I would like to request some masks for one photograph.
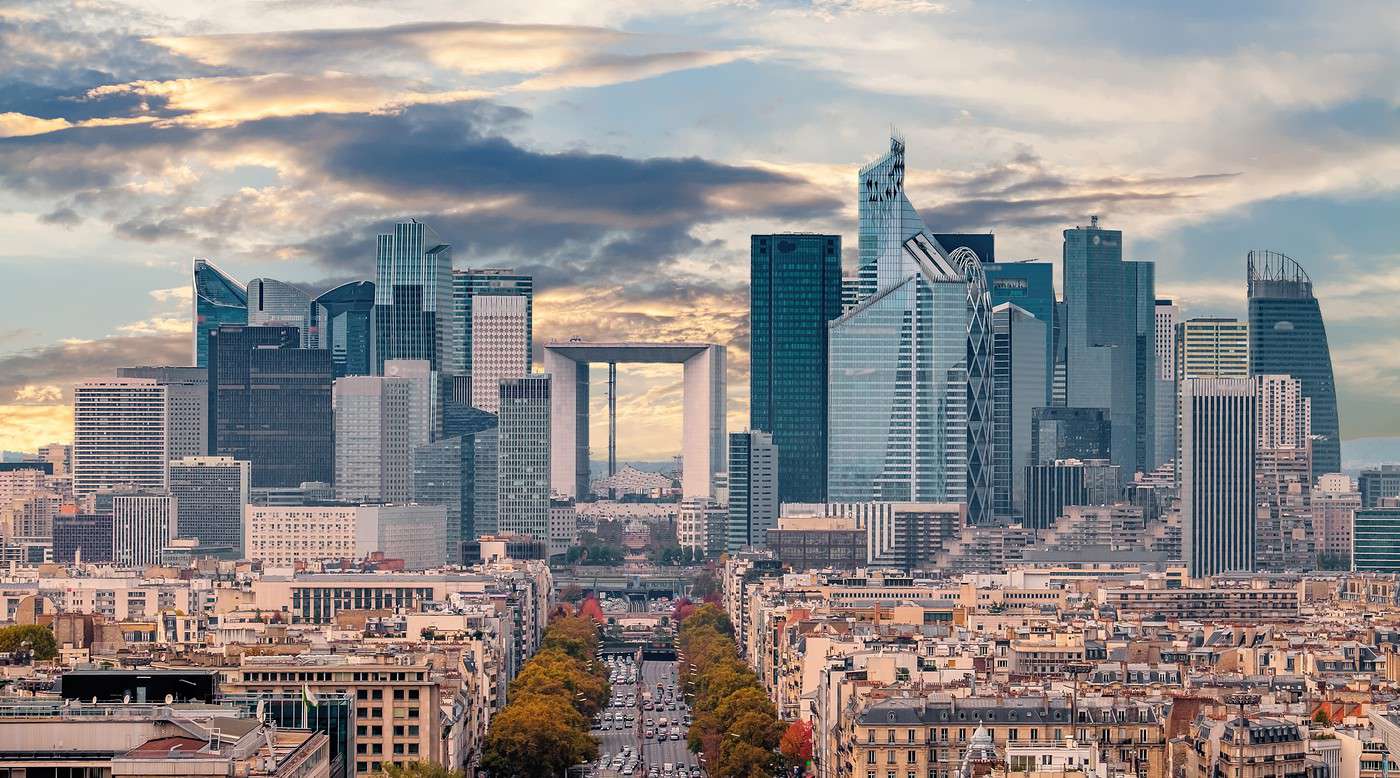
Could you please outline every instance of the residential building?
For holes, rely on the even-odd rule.
[[[177,536],[178,523],[177,516],[178,507],[176,498],[169,496],[125,494],[112,497],[112,537],[111,562],[118,567],[140,567],[161,564],[163,551],[169,546],[171,538]]]
[[[1286,448],[1309,449],[1311,442],[1311,400],[1303,393],[1301,381],[1286,375],[1259,375],[1254,376],[1258,420],[1257,425],[1257,447],[1262,448]]]
[[[471,359],[472,402],[477,408],[494,413],[498,411],[500,395],[499,388],[501,380],[522,378],[530,373],[529,334],[530,323],[528,307],[531,298],[520,294],[477,294],[471,304]]]
[[[246,506],[244,519],[245,557],[270,566],[289,566],[326,561],[362,559],[377,551],[391,559],[402,559],[407,570],[424,570],[439,567],[446,562],[446,507],[439,505],[352,505],[336,504],[315,506]]]
[[[197,456],[172,460],[169,469],[169,493],[175,498],[179,511],[178,531],[173,537],[188,539],[197,539],[202,553],[222,553],[238,556],[242,548],[243,508],[248,504],[251,475],[250,463],[226,457]]]
[[[1177,344],[1177,326],[1180,316],[1180,307],[1171,299],[1158,298],[1155,303],[1155,356],[1158,364],[1155,403],[1156,410],[1154,443],[1156,450],[1154,461],[1159,466],[1168,462],[1174,462],[1177,454],[1177,386],[1175,364]]]
[[[169,441],[169,457],[173,459],[206,455],[208,451],[208,387],[206,368],[159,366],[119,367],[116,372],[117,377],[152,379],[167,389],[167,426]]]
[[[1352,550],[1352,538],[1354,514],[1362,505],[1359,493],[1334,493],[1315,489],[1312,496],[1313,524],[1315,535],[1315,549],[1318,555],[1318,566],[1323,569],[1349,569]]]
[[[74,386],[73,491],[79,495],[92,494],[101,489],[128,486],[162,490],[166,487],[169,453],[167,388],[151,379],[121,378],[81,382]]]
[[[475,376],[473,359],[474,335],[474,302],[480,296],[518,296],[524,298],[525,368],[519,375],[528,375],[532,350],[533,277],[510,269],[485,268],[456,270],[452,272],[452,301],[457,340],[454,349],[454,357],[451,372],[459,376]],[[493,383],[487,392],[488,400],[496,395]]]
[[[1033,409],[1044,407],[1049,400],[1049,366],[1046,361],[1049,323],[1038,319],[1029,312],[1010,303],[1004,303],[993,310],[993,383],[994,479],[993,506],[995,515],[1005,518],[1023,515],[1025,489],[1024,474],[1032,453]]]
[[[759,431],[730,433],[728,454],[729,470],[729,499],[727,548],[731,551],[749,548],[763,548],[766,544],[767,532],[776,526],[780,503],[777,491],[777,484],[781,467],[778,450],[770,433]]]
[[[1112,442],[1111,423],[1106,409],[1054,406],[1032,409],[1030,464],[1050,464],[1057,460],[1072,459],[1087,460],[1110,459]]]
[[[499,411],[496,446],[497,487],[495,532],[528,535],[538,540],[548,540],[550,498],[551,406],[551,375],[533,375],[525,377],[502,379],[499,384]],[[485,528],[478,526],[478,535]]]
[[[1236,776],[1240,778],[1273,778],[1277,776],[1296,776],[1300,778],[1324,778],[1328,770],[1319,762],[1310,762],[1307,753],[1306,728],[1294,722],[1280,719],[1236,717],[1223,721],[1200,716],[1191,724],[1187,738],[1185,776]]]
[[[248,283],[247,290],[248,317],[247,324],[251,326],[286,326],[295,327],[300,331],[300,348],[318,348],[318,334],[313,316],[313,304],[310,295],[298,287],[285,282],[264,278],[255,278]]]
[[[765,234],[751,236],[750,313],[750,428],[770,432],[783,465],[779,474],[778,497],[781,502],[819,502],[825,500],[827,465],[827,419],[828,323],[841,315],[841,241],[839,235],[801,234]]]
[[[1282,254],[1269,251],[1251,251],[1248,256],[1248,302],[1250,334],[1250,372],[1254,375],[1291,375],[1301,382],[1303,395],[1310,400],[1313,440],[1313,475],[1339,472],[1341,468],[1339,427],[1334,376],[1324,322],[1309,276],[1297,262]]]
[[[1249,324],[1238,319],[1218,317],[1205,317],[1186,320],[1178,324],[1175,361],[1176,365],[1175,375],[1178,380],[1194,378],[1220,378],[1241,379],[1250,377],[1249,344]]]
[[[337,379],[348,375],[372,375],[378,362],[375,358],[376,341],[374,305],[376,290],[375,283],[368,281],[352,281],[328,290],[315,299],[311,307],[313,318],[312,328],[316,337],[315,346],[330,352],[333,374]]]
[[[224,325],[246,325],[248,321],[247,295],[243,285],[224,273],[206,259],[195,258],[193,262],[193,357],[195,367],[204,368],[208,366],[207,347],[208,335]]]
[[[1197,378],[1180,382],[1181,456],[1180,467],[1183,552],[1191,577],[1198,578],[1224,573],[1253,571],[1255,563],[1255,528],[1254,499],[1256,436],[1256,407],[1253,384],[1249,379]]]

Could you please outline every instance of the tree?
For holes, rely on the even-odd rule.
[[[572,583],[567,585],[560,590],[560,598],[565,601],[574,604],[578,604],[585,596],[584,588]]]
[[[606,705],[609,697],[609,688],[606,680],[590,672],[582,662],[557,648],[546,648],[536,653],[534,657],[524,665],[510,685],[511,699],[525,695],[556,697],[563,703],[571,705],[584,717],[591,717]]]
[[[579,605],[579,616],[590,619],[596,624],[600,624],[606,622],[606,617],[598,601],[595,597],[588,597]]]
[[[722,634],[732,637],[733,633],[732,625],[727,614],[718,605],[706,604],[697,608],[687,621],[685,627],[692,629],[698,629],[704,626],[710,626]]]
[[[735,738],[721,738],[719,747],[718,772],[719,778],[767,778],[773,774],[775,758],[773,752]]]
[[[400,766],[385,761],[378,775],[388,778],[465,778],[465,772],[450,770],[440,764],[422,761],[410,763]]]
[[[810,721],[798,720],[790,723],[782,735],[779,745],[779,751],[788,761],[791,766],[802,767],[813,757],[813,730]]]
[[[597,743],[589,734],[587,721],[570,707],[550,698],[528,695],[514,700],[493,718],[483,751],[482,766],[493,775],[516,776],[523,778],[552,778],[563,773],[568,767],[590,761],[597,757]]]
[[[47,627],[39,625],[17,625],[0,628],[0,652],[17,652],[27,648],[36,660],[53,660],[58,654],[56,642],[52,631]],[[27,642],[29,646],[23,646]]]
[[[719,595],[721,588],[718,578],[712,570],[706,569],[697,575],[692,583],[691,594],[696,597],[703,599],[711,595]]]

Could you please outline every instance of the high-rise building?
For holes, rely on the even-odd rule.
[[[1181,457],[1180,466],[1183,556],[1193,579],[1224,573],[1253,571],[1255,562],[1255,514],[1254,493],[1255,477],[1256,409],[1253,383],[1247,379],[1195,378],[1180,382]]]
[[[340,285],[322,294],[315,299],[311,308],[314,319],[313,328],[316,335],[316,347],[330,351],[334,374],[336,378],[348,375],[372,375],[378,363],[375,359],[375,318],[374,313],[375,283],[367,281],[356,281]]]
[[[464,545],[485,535],[496,535],[500,527],[499,504],[499,427],[492,425],[472,434],[472,457],[474,477],[472,488],[472,513],[470,532],[465,526],[462,535]]]
[[[249,499],[250,467],[248,462],[225,457],[198,456],[176,459],[170,463],[169,492],[175,498],[179,511],[179,526],[175,537],[197,539],[202,553],[231,552],[236,556],[241,553],[243,510]]]
[[[161,564],[162,555],[178,528],[176,498],[169,496],[145,495],[119,495],[112,498],[112,537],[111,562],[118,567],[138,567]]]
[[[1238,319],[1218,317],[1186,319],[1178,324],[1176,344],[1176,377],[1180,380],[1191,378],[1248,378],[1250,374],[1249,347],[1249,324]]]
[[[1357,509],[1354,513],[1352,536],[1351,570],[1358,572],[1368,572],[1388,574],[1400,573],[1400,507],[1374,507]]]
[[[1176,377],[1176,355],[1177,327],[1181,309],[1171,298],[1160,298],[1155,301],[1155,355],[1157,363],[1157,373],[1160,378],[1174,381]]]
[[[1177,454],[1177,385],[1175,368],[1177,325],[1180,315],[1180,307],[1171,299],[1160,298],[1155,301],[1155,355],[1158,367],[1155,394],[1155,421],[1154,444],[1156,451],[1153,460],[1158,466],[1175,461]]]
[[[1400,497],[1400,465],[1392,464],[1384,464],[1376,468],[1361,470],[1357,480],[1362,507],[1368,508],[1381,507],[1383,499]]]
[[[856,307],[862,299],[860,291],[860,279],[855,276],[843,276],[841,284],[841,312],[844,313]]]
[[[820,502],[825,500],[827,467],[827,323],[841,315],[840,235],[807,234],[766,234],[751,236],[750,375],[750,428],[771,433],[783,465],[779,474],[778,495],[781,502]]]
[[[50,443],[39,447],[37,451],[39,460],[50,465],[50,475],[57,477],[71,476],[72,466],[72,444]]]
[[[1039,465],[1050,464],[1058,460],[1091,460],[1110,459],[1112,436],[1107,410],[1099,408],[1056,407],[1032,408],[1030,434],[1030,463]]]
[[[413,450],[412,500],[420,504],[445,506],[447,525],[445,533],[446,559],[451,563],[459,563],[462,559],[461,540],[474,538],[473,509],[473,491],[475,478],[472,436],[457,436],[440,439],[417,447]]]
[[[1311,400],[1303,393],[1301,381],[1286,375],[1254,375],[1258,421],[1257,426],[1257,448],[1285,448],[1308,449],[1311,441]]]
[[[993,422],[995,459],[993,505],[995,514],[1000,517],[1020,516],[1023,509],[1025,488],[1024,473],[1031,456],[1033,409],[1044,406],[1048,400],[1049,378],[1046,343],[1047,323],[1012,303],[1004,303],[993,309]]]
[[[579,535],[575,502],[571,499],[551,499],[549,510],[548,555],[553,556],[563,554],[578,544]]]
[[[728,453],[729,499],[727,547],[731,552],[747,548],[762,548],[766,546],[767,532],[777,526],[780,504],[777,490],[781,469],[780,455],[771,434],[757,430],[730,434]]]
[[[383,376],[349,376],[336,380],[333,386],[335,487],[337,499],[349,502],[406,502],[412,493],[412,474],[410,424],[411,385],[407,379]]]
[[[680,503],[677,519],[677,542],[683,548],[704,556],[718,555],[727,549],[728,509],[714,500],[706,498],[687,498]]]
[[[118,377],[151,379],[166,387],[168,406],[167,428],[169,437],[169,458],[174,459],[208,454],[208,390],[207,369],[194,367],[158,366],[118,367]]]
[[[1053,264],[1047,262],[1027,261],[1018,261],[983,265],[993,309],[1009,303],[1031,314],[1044,325],[1046,377],[1045,400],[1040,405],[1050,405],[1053,371],[1055,360],[1056,299],[1053,281]]]
[[[317,327],[313,315],[313,304],[310,295],[294,285],[272,279],[257,278],[250,281],[247,286],[248,326],[295,326],[300,332],[300,348],[318,348],[319,344]]]
[[[333,425],[331,409],[332,372],[329,351],[297,348],[301,333],[294,327],[223,326],[209,335],[209,452],[251,463],[251,487],[296,486],[304,482],[331,482],[333,469]]]
[[[383,373],[385,377],[404,380],[409,383],[408,408],[408,434],[410,449],[426,445],[429,441],[441,435],[442,421],[438,403],[438,374],[431,370],[426,360],[385,360]]]
[[[1024,514],[1024,525],[1029,528],[1046,529],[1053,526],[1067,506],[1099,506],[1113,504],[1121,499],[1123,480],[1121,467],[1105,459],[1083,461],[1070,459],[1026,466],[1026,490]]]
[[[551,376],[533,375],[527,377],[504,379],[499,383],[499,403],[497,451],[497,513],[496,532],[532,536],[535,540],[547,541],[550,497],[550,414]]]
[[[248,323],[247,295],[243,285],[228,276],[207,260],[196,258],[193,263],[193,304],[194,308],[193,349],[195,367],[207,367],[207,339],[209,334],[223,325],[243,325]]]
[[[375,374],[382,374],[384,361],[391,359],[427,359],[434,371],[448,372],[453,349],[455,328],[452,307],[452,269],[451,248],[428,226],[414,219],[394,224],[392,233],[377,235],[375,302]]]
[[[991,520],[993,463],[991,347],[991,304],[981,258],[966,245],[949,252],[930,234],[904,192],[904,143],[892,137],[889,152],[858,172],[859,248],[864,279],[867,266],[874,268],[874,293],[829,326],[829,398],[828,499],[844,501],[966,501],[969,521],[980,524]]]
[[[524,298],[525,343],[524,347],[526,368],[520,375],[528,374],[532,351],[533,277],[510,269],[455,269],[452,274],[452,303],[456,328],[453,360],[450,371],[455,375],[474,375],[473,350],[473,320],[474,302],[478,296],[518,296]],[[496,391],[493,383],[489,394],[494,396]]]
[[[1111,459],[1129,472],[1151,469],[1156,448],[1150,443],[1155,426],[1155,381],[1147,380],[1156,372],[1155,341],[1155,300],[1151,263],[1122,261],[1122,231],[1100,229],[1095,216],[1090,226],[1064,230],[1063,261],[1065,316],[1063,336],[1065,344],[1066,406],[1108,409],[1111,425],[1112,443]]]
[[[1307,273],[1292,258],[1270,251],[1251,251],[1248,256],[1249,357],[1251,374],[1289,374],[1301,382],[1303,394],[1310,400],[1313,440],[1313,476],[1341,471],[1339,426],[1333,370],[1324,322]]]
[[[1353,492],[1336,493],[1318,490],[1313,493],[1313,524],[1318,568],[1332,570],[1344,570],[1350,567],[1354,513],[1361,508],[1360,494]]]
[[[167,465],[169,458],[167,388],[150,379],[120,378],[82,382],[74,386],[73,491],[79,495],[93,494],[100,489],[128,486],[163,490],[167,483]]]
[[[113,518],[111,514],[94,514],[60,513],[53,518],[53,546],[52,559],[59,564],[72,564],[79,559],[85,563],[112,562],[113,538]]]
[[[502,380],[524,377],[530,373],[529,336],[529,297],[522,295],[485,294],[476,296],[471,303],[471,328],[470,359],[473,402],[480,408],[489,412],[496,412],[499,399],[499,385]]]
[[[1318,560],[1314,545],[1315,533],[1309,449],[1306,444],[1301,447],[1282,447],[1256,448],[1255,485],[1255,566],[1259,571],[1311,570]]]

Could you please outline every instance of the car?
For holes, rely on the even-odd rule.
[[[655,735],[655,730],[650,728],[644,730],[644,737],[651,740]]]

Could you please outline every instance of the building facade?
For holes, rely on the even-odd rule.
[[[1180,473],[1183,553],[1191,577],[1198,578],[1233,572],[1252,572],[1255,565],[1255,500],[1256,408],[1253,383],[1247,379],[1200,378],[1183,380],[1180,387],[1181,451]]]
[[[518,296],[524,298],[524,312],[526,368],[519,375],[528,374],[532,350],[533,277],[510,269],[485,268],[454,270],[452,274],[452,299],[454,319],[456,325],[454,359],[451,372],[455,375],[475,376],[472,352],[474,340],[473,322],[475,300],[480,296]]]
[[[117,368],[117,377],[150,379],[166,387],[168,405],[167,426],[169,441],[169,457],[173,459],[194,456],[204,456],[208,450],[208,391],[207,370],[203,368],[170,366],[140,366]]]
[[[248,322],[249,326],[288,326],[297,328],[301,336],[299,344],[301,348],[318,348],[319,336],[313,314],[313,304],[310,295],[292,284],[267,278],[255,278],[247,284]]]
[[[242,522],[244,506],[248,503],[251,475],[249,463],[226,457],[203,456],[171,460],[169,472],[169,490],[179,509],[178,538],[199,540],[201,553],[240,553],[242,548]]]
[[[499,387],[501,380],[521,378],[530,373],[529,343],[530,339],[530,298],[522,294],[491,294],[476,296],[471,304],[470,362],[473,406],[494,413],[498,410],[500,396]]]
[[[414,219],[394,224],[392,232],[378,235],[376,245],[375,322],[375,374],[382,374],[384,361],[391,359],[427,360],[434,371],[448,372],[453,348],[455,328],[452,307],[452,269],[451,246],[443,241],[432,228]]]
[[[193,262],[193,357],[195,366],[201,368],[207,367],[207,339],[209,334],[223,325],[243,325],[248,323],[248,311],[246,291],[242,284],[229,277],[207,260],[196,258]]]
[[[377,551],[390,559],[402,559],[407,570],[425,570],[440,566],[446,562],[446,507],[439,505],[337,505],[315,506],[246,506],[244,522],[246,557],[270,566],[288,566],[331,560],[357,560]]]
[[[169,496],[143,495],[118,495],[112,499],[112,537],[111,562],[118,567],[140,567],[160,564],[165,550],[178,531],[177,500]]]
[[[729,434],[729,498],[727,547],[730,551],[766,547],[768,531],[776,527],[781,502],[778,497],[778,481],[781,468],[780,456],[771,434],[759,430]]]
[[[495,532],[525,535],[544,541],[548,539],[550,497],[551,411],[551,375],[534,375],[526,377],[501,380],[499,384],[499,407],[496,467],[497,487]]]
[[[378,363],[375,358],[375,324],[374,305],[376,290],[375,283],[368,281],[353,281],[330,289],[315,299],[312,306],[315,347],[330,351],[333,373],[337,378],[349,375],[372,375]]]
[[[91,494],[101,489],[127,486],[163,490],[166,486],[169,455],[167,388],[151,379],[125,378],[82,382],[74,385],[73,491],[79,495]]]
[[[1044,407],[1048,404],[1050,368],[1046,361],[1046,342],[1049,325],[1029,312],[1010,303],[1005,303],[993,309],[993,422],[995,459],[993,505],[995,515],[1007,518],[1023,515],[1025,489],[1024,472],[1031,459],[1033,410]]]
[[[1093,460],[1111,458],[1112,441],[1111,424],[1107,411],[1099,408],[1054,407],[1032,408],[1030,464],[1047,464],[1066,459]]]

